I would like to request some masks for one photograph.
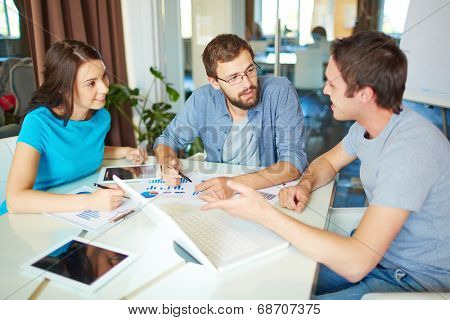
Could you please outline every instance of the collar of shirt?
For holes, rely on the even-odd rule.
[[[219,109],[219,113],[217,114],[221,117],[223,117],[228,116],[231,120],[231,116],[228,109],[226,101],[226,98],[222,91],[218,90],[217,90],[219,94],[219,98],[221,102],[222,103],[218,103]],[[258,111],[259,113],[262,109],[261,96],[258,102],[258,104],[247,112],[247,117],[250,122]]]

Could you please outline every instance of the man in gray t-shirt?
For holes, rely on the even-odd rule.
[[[205,209],[220,208],[240,217],[256,221],[278,233],[307,255],[321,263],[315,295],[319,299],[360,299],[365,293],[373,292],[431,291],[436,292],[450,291],[450,146],[448,141],[438,129],[426,120],[401,104],[405,86],[407,70],[407,58],[390,37],[378,32],[369,31],[359,33],[347,38],[335,40],[331,48],[331,56],[326,72],[327,82],[323,91],[330,97],[334,119],[356,121],[343,141],[329,151],[312,162],[304,174],[299,185],[283,189],[279,194],[281,206],[300,212],[305,208],[313,190],[333,180],[339,171],[358,157],[361,161],[360,177],[370,203],[352,236],[346,237],[311,227],[291,218],[265,203],[260,194],[234,181],[227,185],[240,193],[240,198],[208,204]]]
[[[430,290],[443,291],[449,287],[450,279],[450,144],[441,132],[432,124],[405,106],[399,115],[394,114],[381,133],[373,139],[364,138],[365,130],[358,122],[353,125],[342,143],[344,150],[350,155],[358,157],[361,161],[360,177],[370,206],[398,208],[409,211],[409,215],[379,264],[385,268],[402,268],[417,281]]]

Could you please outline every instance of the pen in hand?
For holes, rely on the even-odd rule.
[[[95,186],[102,189],[113,189],[106,186],[96,183],[94,183],[94,187]],[[131,198],[127,196],[123,196],[123,198],[129,199]]]
[[[176,169],[170,165],[167,165],[169,168],[177,171],[179,175],[187,180],[192,183],[192,180],[187,176],[180,171]]]

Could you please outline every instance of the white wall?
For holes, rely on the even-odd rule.
[[[174,88],[180,93],[180,97],[177,103],[173,103],[173,111],[178,112],[184,104],[185,97],[184,92],[184,70],[183,47],[183,42],[181,32],[180,4],[178,0],[163,0],[163,5],[162,9],[163,15],[163,32],[164,52],[162,55],[164,73],[168,82],[172,83]]]
[[[193,80],[196,88],[204,84],[208,83],[204,67],[202,62],[201,55],[208,42],[212,40],[217,35],[223,33],[234,33],[244,38],[245,32],[245,1],[239,0],[192,0],[192,56]]]
[[[410,4],[403,34],[402,34],[400,46],[405,53],[408,59],[408,74],[404,99],[415,101],[427,104],[450,108],[450,63],[449,59],[450,53],[450,6],[448,1],[444,0],[432,0],[426,1],[412,0]]]

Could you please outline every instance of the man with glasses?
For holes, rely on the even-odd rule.
[[[208,44],[203,53],[203,61],[210,84],[195,90],[183,109],[154,143],[155,156],[162,167],[162,178],[170,185],[180,184],[181,163],[177,157],[177,152],[183,149],[197,137],[201,138],[207,154],[207,161],[252,166],[265,166],[263,170],[231,178],[221,177],[208,180],[196,186],[196,190],[220,199],[231,198],[235,193],[225,184],[230,179],[241,182],[255,189],[259,189],[297,179],[306,167],[307,161],[305,150],[305,134],[303,116],[295,88],[286,78],[258,77],[259,66],[253,61],[254,55],[252,48],[246,41],[233,34],[220,34]]]

